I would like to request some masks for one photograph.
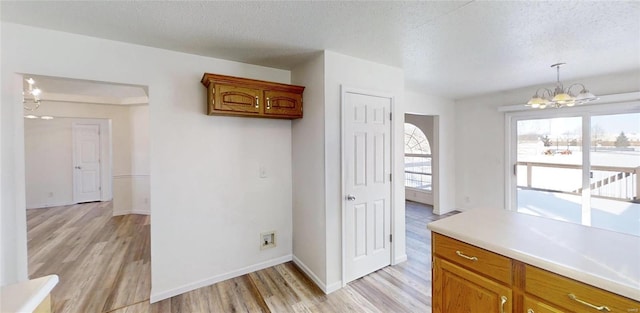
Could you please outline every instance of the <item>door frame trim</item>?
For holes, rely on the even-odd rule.
[[[390,100],[390,112],[393,116],[395,105],[395,97],[393,94],[363,89],[351,87],[346,85],[341,85],[341,94],[340,111],[341,115],[340,146],[341,161],[340,165],[341,177],[341,267],[341,287],[347,286],[345,268],[346,270],[346,244],[345,240],[346,226],[345,222],[346,218],[346,214],[345,210],[346,204],[345,196],[346,192],[346,183],[345,166],[346,162],[345,149],[345,101],[347,93],[351,93],[377,97],[386,98]],[[390,173],[394,178],[395,174],[395,163],[394,150],[395,138],[394,126],[398,116],[389,122],[390,140]],[[395,229],[394,225],[395,221],[394,217],[395,207],[394,203],[395,199],[395,195],[394,180],[389,183],[390,193],[390,234],[397,238],[400,238],[395,233]],[[394,242],[390,242],[390,257],[389,264],[394,265],[395,255]]]

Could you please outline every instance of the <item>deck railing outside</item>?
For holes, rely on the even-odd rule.
[[[576,194],[582,194],[582,182],[581,178],[582,170],[582,165],[572,164],[549,163],[535,162],[517,162],[518,178],[518,186],[519,188]],[[592,165],[590,173],[590,188],[592,196],[617,200],[626,201],[640,202],[640,167],[625,167]],[[536,180],[534,176],[535,169],[542,170],[546,170],[544,180],[540,179]],[[526,170],[521,176],[521,170]],[[550,174],[553,179],[548,179]]]
[[[413,188],[417,189],[430,191],[432,188],[432,168],[431,166],[432,158],[431,154],[415,154],[405,153],[405,187]]]

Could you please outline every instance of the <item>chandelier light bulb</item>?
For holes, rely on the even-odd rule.
[[[549,106],[556,108],[569,107],[582,104],[599,99],[596,96],[588,91],[583,84],[577,83],[570,85],[566,90],[560,80],[560,67],[566,63],[556,63],[550,66],[556,68],[557,76],[556,85],[552,88],[539,88],[531,99],[525,104],[535,109],[536,108],[543,109]],[[582,87],[582,88],[578,95],[574,96],[576,94],[571,92],[572,88],[577,86]],[[575,88],[573,92],[577,91]]]
[[[38,109],[41,101],[40,96],[43,91],[35,86],[35,80],[32,78],[28,78],[24,80],[29,84],[27,90],[22,90],[23,102],[23,108],[28,111],[34,111]],[[34,105],[27,105],[28,102]],[[25,98],[29,95],[29,99]]]

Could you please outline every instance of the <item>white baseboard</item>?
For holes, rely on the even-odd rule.
[[[450,208],[447,210],[438,210],[436,213],[435,209],[433,213],[437,215],[441,215],[446,214],[450,212],[457,211],[463,212],[467,209],[455,208]]]
[[[150,210],[144,209],[146,210],[134,209],[130,209],[126,210],[120,210],[116,212],[116,211],[113,212],[113,216],[118,216],[123,215],[134,214],[147,215],[151,215],[151,214]]]
[[[326,294],[329,294],[342,288],[342,281],[337,281],[337,282],[327,285],[326,290],[324,290]]]
[[[329,294],[333,292],[342,288],[342,282],[340,281],[327,285],[303,262],[294,255],[293,258],[293,262],[313,281],[325,294]]]
[[[222,281],[240,276],[266,268],[287,262],[292,261],[292,255],[290,254],[284,256],[249,266],[233,271],[184,285],[177,288],[156,293],[152,291],[150,297],[150,303],[153,303],[179,295],[199,288],[215,284]]]
[[[327,295],[326,286],[322,280],[303,262],[294,255],[293,256],[293,262],[322,290]]]
[[[32,205],[28,205],[27,208],[28,209],[37,209],[53,207],[64,206],[76,204],[77,203],[71,202],[60,202],[54,203],[56,202],[52,203],[43,203],[31,206]]]
[[[404,262],[408,260],[408,258],[406,254],[403,255],[395,258],[393,264],[391,265],[394,265]]]

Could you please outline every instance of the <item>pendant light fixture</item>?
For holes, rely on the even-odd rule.
[[[569,107],[586,103],[598,99],[597,97],[588,91],[584,85],[580,83],[572,84],[565,90],[560,80],[559,68],[567,63],[557,63],[550,66],[556,68],[557,74],[557,79],[555,88],[553,90],[546,88],[539,88],[535,93],[533,97],[528,101],[527,106],[536,109],[544,109],[548,107],[559,108],[567,106]],[[581,91],[576,95],[571,92],[572,88],[577,86],[582,87]]]
[[[40,95],[43,91],[35,86],[35,81],[33,78],[29,78],[24,80],[28,83],[27,90],[23,90],[22,94],[23,98],[23,105],[25,110],[30,111],[34,111],[38,109],[40,105]],[[27,104],[28,102],[32,102],[33,106]]]

